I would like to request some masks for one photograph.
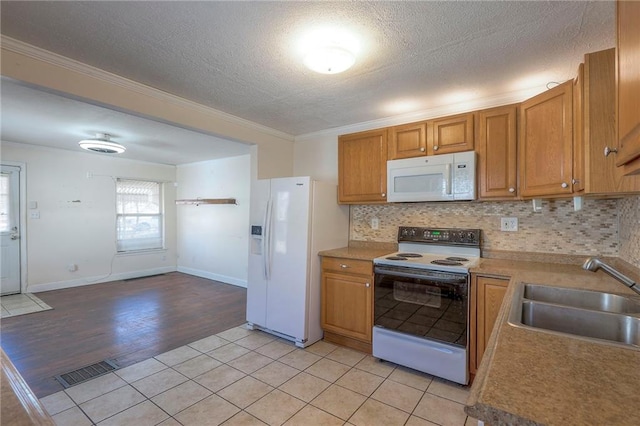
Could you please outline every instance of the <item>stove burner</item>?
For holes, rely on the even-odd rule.
[[[399,256],[389,256],[385,258],[388,260],[409,260],[405,257]]]
[[[457,262],[465,262],[469,261],[469,259],[461,257],[457,257],[453,256],[455,257],[447,257],[446,260]]]
[[[434,260],[430,262],[433,264],[447,266],[460,266],[463,264],[457,261],[454,261],[446,259],[442,259],[440,260]]]
[[[421,254],[417,253],[399,253],[395,256],[398,256],[408,258],[419,258],[423,257]]]

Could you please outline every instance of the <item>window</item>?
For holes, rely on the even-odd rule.
[[[117,245],[118,252],[122,252],[157,249],[163,249],[163,230],[162,183],[158,182],[122,179],[116,179],[116,209],[117,219],[116,223]]]
[[[3,172],[0,176],[0,232],[9,232],[10,202],[10,175]]]

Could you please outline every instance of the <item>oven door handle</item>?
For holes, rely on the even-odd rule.
[[[452,279],[435,276],[427,275],[415,274],[403,272],[395,271],[381,271],[375,270],[374,273],[380,275],[385,275],[393,277],[395,276],[400,277],[412,278],[421,279],[426,279],[447,284],[459,285],[463,285],[467,284],[466,278],[464,279]]]
[[[440,347],[432,346],[431,345],[429,349],[434,350],[448,354],[452,354],[454,353],[452,350]]]

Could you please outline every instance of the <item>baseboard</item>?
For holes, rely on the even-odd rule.
[[[126,279],[135,278],[166,273],[175,272],[176,268],[172,266],[170,267],[164,267],[113,274],[106,276],[88,277],[72,280],[30,285],[27,286],[27,292],[32,293],[76,287],[121,280]]]
[[[362,341],[330,332],[324,330],[324,336],[323,340],[332,343],[343,346],[363,352],[368,354],[372,354],[372,347],[371,343]]]
[[[244,280],[236,278],[197,269],[190,268],[178,266],[176,271],[192,275],[209,279],[246,288],[247,286],[247,280]]]

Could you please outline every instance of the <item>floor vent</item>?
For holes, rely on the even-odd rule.
[[[75,385],[108,373],[119,368],[114,360],[107,359],[65,374],[55,376],[55,379],[66,388],[68,388]]]
[[[131,281],[149,278],[154,277],[163,276],[167,274],[161,273],[159,274],[149,275],[145,276],[135,277],[121,280],[126,282]]]

